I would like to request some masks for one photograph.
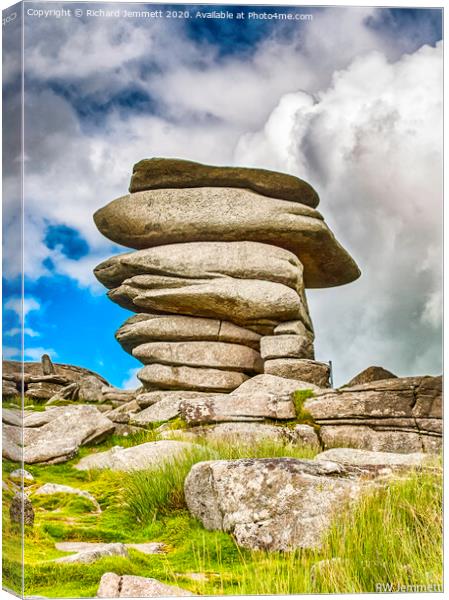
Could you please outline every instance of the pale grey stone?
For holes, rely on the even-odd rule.
[[[75,563],[84,564],[90,564],[106,557],[120,556],[126,558],[129,556],[125,545],[121,543],[112,543],[110,544],[104,544],[103,546],[96,549],[82,551],[72,555],[55,559],[51,562],[66,564],[71,564]]]
[[[136,401],[141,409],[145,409],[163,401],[165,406],[171,403],[178,405],[180,400],[193,398],[208,397],[215,394],[210,394],[206,392],[201,392],[182,390],[169,391],[165,390],[161,391],[153,391],[140,394],[136,397]]]
[[[135,276],[148,274],[176,279],[206,280],[227,277],[234,279],[248,279],[269,281],[281,283],[299,292],[303,287],[302,275],[303,271],[302,265],[296,256],[290,252],[276,246],[249,241],[229,242],[212,242],[180,243],[155,247],[111,257],[96,267],[94,272],[99,281],[109,288],[119,287],[125,280]]]
[[[147,274],[134,276],[124,281],[122,285],[109,291],[108,295],[110,299],[125,308],[134,311],[154,311],[227,320],[246,328],[259,328],[264,327],[269,331],[281,321],[298,318],[304,311],[303,301],[296,291],[282,284],[269,281],[242,279],[227,277],[205,280],[172,278]]]
[[[295,358],[314,359],[313,334],[304,335],[278,334],[279,335],[267,336],[262,337],[260,343],[260,352],[263,360],[282,358]]]
[[[312,383],[319,387],[324,388],[329,387],[330,368],[328,364],[311,360],[290,358],[266,360],[264,363],[264,371],[265,373]]]
[[[99,542],[55,542],[55,548],[60,551],[78,553],[106,548],[115,544]],[[165,552],[166,548],[165,544],[158,542],[150,542],[146,543],[126,543],[122,545],[127,549],[133,549],[148,555],[155,554],[160,554]]]
[[[289,395],[282,396],[262,393],[219,395],[205,399],[196,399],[184,400],[180,406],[180,412],[183,418],[190,425],[232,421],[262,421],[268,418],[280,420],[290,420],[296,417],[295,407]]]
[[[116,423],[127,424],[133,416],[141,410],[139,405],[136,400],[131,400],[106,413],[107,418]]]
[[[160,440],[162,441],[149,442],[128,448],[116,447],[104,452],[89,455],[82,458],[74,467],[79,470],[109,469],[113,471],[130,471],[154,468],[159,466],[168,461],[169,462],[181,457],[186,453],[196,451],[201,451],[201,447],[190,443],[171,440]]]
[[[13,482],[21,484],[23,482],[24,485],[29,485],[34,482],[34,478],[31,473],[24,469],[16,469],[9,474],[9,477]]]
[[[177,587],[165,584],[155,579],[131,575],[124,575],[120,576],[113,573],[106,573],[102,576],[97,593],[97,598],[136,598],[157,597],[180,596],[193,596],[191,592]]]
[[[249,378],[245,373],[208,368],[200,368],[181,366],[170,366],[166,365],[152,364],[144,367],[137,375],[144,385],[157,386],[162,389],[182,389],[195,391],[212,392],[227,392],[232,391]]]
[[[289,250],[299,257],[304,266],[304,279],[307,287],[324,287],[341,285],[359,278],[360,271],[352,259],[336,240],[318,212],[304,205],[284,200],[268,198],[245,189],[210,187],[212,188],[168,189],[137,192],[117,199],[95,213],[94,220],[101,233],[118,244],[139,249],[169,244],[200,241],[254,241],[278,246]]]
[[[320,453],[314,459],[318,461],[322,460],[336,462],[343,465],[348,465],[364,467],[402,467],[400,468],[420,467],[429,462],[429,456],[423,452],[409,453],[405,454],[403,453],[383,452],[349,448],[335,448]]]
[[[75,488],[66,485],[51,483],[46,483],[33,492],[34,496],[52,495],[59,494],[64,494],[75,495],[83,498],[87,500],[92,503],[95,508],[97,513],[102,513],[101,508],[98,502],[92,494],[87,491]]]
[[[73,458],[81,445],[91,442],[98,442],[114,430],[114,424],[93,406],[75,405],[62,408],[66,409],[61,412],[59,416],[36,430],[33,438],[24,448],[24,462],[29,464],[36,463],[42,463],[53,464]]]
[[[260,334],[227,321],[221,321],[216,319],[177,315],[162,315],[140,314],[138,321],[134,316],[127,320],[116,332],[116,338],[125,350],[131,353],[134,347],[147,342],[156,341],[218,341],[245,345],[259,351]]]
[[[362,481],[350,476],[345,467],[331,462],[310,461],[287,458],[271,459],[245,459],[229,461],[209,461],[195,464],[185,480],[185,497],[190,512],[203,523],[206,529],[226,531],[232,533],[238,544],[246,548],[279,551],[292,550],[298,548],[318,548],[335,515],[339,515],[348,502],[358,498],[363,487]]]

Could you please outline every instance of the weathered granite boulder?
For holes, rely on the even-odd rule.
[[[23,521],[23,525],[32,527],[34,524],[34,520],[35,516],[32,504],[28,496],[21,491],[18,491],[12,499],[9,510],[10,519],[11,523],[21,524]]]
[[[154,364],[152,363],[196,367],[202,367],[258,373],[263,372],[263,363],[258,352],[246,346],[221,342],[194,341],[190,342],[150,342],[136,347],[133,351],[133,356],[145,364]]]
[[[361,384],[368,383],[375,381],[387,379],[396,378],[397,376],[385,369],[381,367],[375,366],[370,366],[358,374],[352,379],[347,383],[345,387],[350,387]]]
[[[297,202],[313,207],[317,206],[319,202],[318,194],[308,183],[295,176],[264,169],[227,166],[212,166],[186,160],[154,157],[150,159],[143,159],[134,165],[129,191],[134,192],[153,189],[172,188],[221,187],[232,187],[249,189],[266,196]]]
[[[87,500],[92,504],[95,509],[96,513],[102,513],[101,508],[98,502],[95,498],[90,492],[69,486],[61,484],[50,483],[46,483],[33,492],[33,496],[45,496],[61,494],[69,495],[73,495],[81,497]]]
[[[262,421],[266,419],[287,420],[294,419],[296,415],[295,407],[289,396],[282,396],[263,393],[241,394],[218,395],[214,397],[185,400],[180,404],[180,413],[189,425],[193,425],[232,421]]]
[[[229,277],[202,280],[161,277],[148,274],[135,276],[124,281],[122,285],[109,291],[108,297],[124,308],[137,312],[152,311],[223,319],[247,328],[265,326],[269,332],[280,321],[299,318],[305,311],[301,298],[294,290],[282,284],[267,281],[235,279]]]
[[[221,321],[217,319],[183,316],[185,315],[154,315],[141,313],[128,319],[116,332],[116,339],[126,351],[132,353],[133,348],[147,342],[156,341],[208,341],[223,342],[244,345],[259,351],[260,334],[236,325],[228,321]]]
[[[4,379],[2,379],[2,398],[6,399],[8,398],[15,397],[20,395],[20,392],[15,382]]]
[[[320,435],[325,447],[347,446],[376,451],[383,451],[404,453],[425,451],[434,452],[441,448],[442,434],[442,377],[409,377],[407,378],[392,378],[334,390],[323,390],[316,392],[314,397],[305,401],[304,409],[309,412],[320,427]]]
[[[185,481],[185,494],[187,505],[191,514],[199,519],[206,529],[231,532],[240,546],[253,549],[276,550],[292,550],[296,548],[315,548],[319,546],[334,517],[342,512],[347,503],[358,498],[364,484],[347,468],[333,462],[301,460],[286,458],[271,459],[245,459],[229,461],[207,461],[194,465]]]
[[[179,596],[193,596],[191,592],[177,587],[165,584],[155,579],[131,575],[118,575],[114,573],[104,573],[101,578],[100,584],[97,593],[97,598],[137,598],[156,597]]]
[[[182,402],[188,399],[194,399],[212,397],[215,395],[195,392],[179,391],[174,392],[151,392],[143,396],[148,396],[152,395],[161,399],[156,402],[149,405],[141,411],[131,416],[130,421],[133,425],[144,426],[154,423],[165,421],[175,418],[180,414],[180,406]]]
[[[202,447],[190,443],[171,440],[160,440],[162,441],[150,442],[127,448],[114,447],[110,450],[103,452],[89,455],[82,458],[74,467],[79,470],[108,469],[115,471],[130,471],[153,468],[159,466],[165,462],[181,457],[185,453],[196,451],[201,452]]]
[[[95,407],[82,405],[76,405],[67,407],[59,407],[65,409],[55,418],[46,424],[32,430],[35,434],[24,447],[24,462],[28,464],[39,463],[53,464],[66,461],[73,458],[81,445],[92,442],[98,442],[114,431],[114,424],[99,411]]]
[[[294,253],[304,265],[304,279],[306,287],[328,287],[344,284],[359,278],[360,272],[356,264],[336,240],[318,212],[302,204],[262,196],[249,190],[225,187],[204,187],[183,189],[161,189],[138,192],[116,199],[95,213],[94,218],[97,227],[103,235],[115,242],[132,248],[141,249],[163,245],[202,241],[253,241],[278,246]]]
[[[262,337],[260,343],[260,351],[262,359],[266,360],[282,358],[287,358],[314,359],[313,334],[309,333],[305,335],[298,335],[288,334],[267,336]]]
[[[105,416],[113,422],[125,424],[129,422],[132,417],[137,413],[139,413],[141,409],[139,405],[136,400],[131,400],[130,402],[124,403],[114,409],[110,411],[106,412]]]
[[[142,250],[113,256],[97,266],[94,271],[95,276],[106,287],[111,289],[120,286],[125,280],[138,275],[152,274],[156,276],[183,280],[187,279],[204,280],[227,277],[235,279],[253,279],[281,283],[297,291],[303,290],[303,267],[297,257],[288,251],[273,245],[245,241],[229,242],[189,242],[152,247]]]
[[[143,384],[167,390],[174,389],[178,389],[209,392],[227,392],[232,391],[248,379],[248,376],[240,372],[208,368],[198,368],[182,366],[172,366],[156,364],[152,364],[144,367],[137,375]]]
[[[266,360],[264,363],[264,372],[269,374],[312,383],[321,388],[325,388],[329,387],[330,368],[328,364],[307,359],[285,358]]]

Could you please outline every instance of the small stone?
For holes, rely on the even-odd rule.
[[[124,544],[120,543],[112,543],[110,544],[105,544],[97,549],[85,550],[69,556],[56,559],[52,562],[67,564],[77,563],[84,564],[90,564],[106,557],[118,556],[128,558],[128,552]]]
[[[75,495],[83,498],[87,500],[92,503],[95,508],[97,513],[102,513],[101,508],[94,496],[87,491],[74,488],[70,486],[59,484],[47,483],[40,487],[34,492],[34,496],[52,495],[59,494],[64,494]]]
[[[310,382],[321,388],[329,387],[330,368],[328,364],[311,360],[290,358],[282,358],[264,361],[264,370],[265,373],[302,381]]]
[[[34,482],[34,478],[31,473],[30,473],[24,469],[16,469],[10,473],[9,477],[13,482],[21,484],[23,480],[24,485],[30,484]]]
[[[260,343],[260,352],[263,360],[282,358],[295,358],[314,359],[313,336],[311,333],[304,335],[294,335],[288,334],[268,336],[262,337]]]
[[[179,596],[193,596],[191,592],[177,587],[165,584],[155,579],[129,575],[124,575],[120,576],[114,573],[106,573],[102,576],[97,593],[97,598],[137,598],[156,597]]]
[[[164,463],[172,461],[183,456],[183,454],[194,451],[202,451],[202,447],[186,442],[180,442],[172,440],[161,440],[163,441],[149,442],[128,448],[114,447],[107,451],[89,455],[84,457],[76,464],[74,468],[80,470],[105,469],[109,469],[113,471],[122,471],[126,472],[145,469],[156,468]]]
[[[381,380],[388,379],[397,378],[397,376],[385,369],[381,367],[375,366],[371,366],[361,372],[348,382],[344,387],[349,387]]]
[[[11,502],[9,513],[11,522],[21,524],[23,519],[24,525],[29,526],[33,526],[34,522],[34,510],[31,502],[27,495],[20,491],[19,490],[14,496]]]
[[[156,364],[152,364],[144,367],[137,375],[144,385],[157,386],[163,389],[183,389],[195,391],[210,392],[230,392],[247,380],[248,376],[241,372],[207,368],[200,368],[180,366],[172,366]]]
[[[309,447],[315,449],[320,449],[320,442],[316,432],[312,426],[304,424],[299,424],[294,426],[294,428],[289,431],[292,443],[298,446],[304,446]]]

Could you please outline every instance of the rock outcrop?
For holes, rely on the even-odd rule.
[[[146,425],[182,414],[191,426],[221,422],[292,419],[296,414],[291,400],[264,394],[243,397],[245,384],[264,373],[296,381],[296,388],[329,386],[329,364],[315,361],[313,327],[308,310],[305,288],[336,286],[352,281],[361,275],[353,260],[338,243],[315,208],[319,198],[308,184],[293,176],[261,170],[232,167],[213,167],[180,160],[156,158],[135,164],[129,195],[115,200],[95,213],[94,220],[100,232],[113,241],[136,250],[111,257],[96,267],[94,273],[105,286],[112,301],[136,313],[119,328],[115,335],[122,347],[145,365],[137,375],[145,388],[135,399],[146,412],[131,415],[127,421]],[[157,407],[154,393],[174,392]],[[218,397],[238,390],[239,397]],[[192,397],[191,392],[205,395]]]
[[[425,454],[400,455],[359,451],[348,449],[339,449],[322,453],[314,460],[300,460],[289,458],[224,460],[198,463],[193,466],[185,482],[185,494],[187,505],[191,513],[200,520],[206,529],[230,532],[240,546],[251,549],[278,551],[287,551],[299,548],[319,548],[333,520],[374,483],[378,483],[396,471],[422,468],[428,459]]]
[[[392,378],[334,390],[321,390],[304,402],[304,408],[312,417],[319,427],[320,437],[325,448],[340,447],[353,447],[376,451],[383,451],[403,453],[418,452],[438,452],[442,445],[442,377],[428,377]]]
[[[22,387],[26,397],[40,402],[49,400],[56,395],[61,399],[76,400],[82,402],[100,402],[102,399],[101,388],[110,384],[100,375],[87,369],[71,365],[53,363],[48,355],[43,355],[40,362],[22,362],[3,360],[2,365],[2,374],[3,394],[5,398],[21,396]]]
[[[75,456],[80,446],[90,443],[98,443],[114,431],[115,427],[113,422],[106,417],[94,406],[82,405],[74,405],[62,407],[51,407],[44,412],[26,413],[22,425],[21,410],[8,410],[6,417],[7,421],[15,420],[15,424],[11,425],[4,423],[2,428],[3,436],[3,457],[18,463],[22,460],[27,464],[54,464],[67,461]]]

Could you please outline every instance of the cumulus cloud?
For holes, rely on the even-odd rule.
[[[136,367],[138,368],[133,368],[128,371],[127,375],[122,383],[121,387],[124,389],[135,389],[141,386],[141,382],[137,379],[137,374],[141,368],[142,367]]]
[[[303,92],[284,95],[260,131],[241,136],[235,152],[235,162],[262,166],[268,163],[277,168],[296,172],[314,184],[322,199],[320,207],[330,225],[361,267],[362,279],[340,289],[309,292],[311,310],[317,326],[317,349],[320,359],[333,359],[339,384],[368,365],[381,362],[401,374],[439,371],[441,367],[440,344],[441,326],[442,118],[442,48],[439,44],[435,47],[424,46],[414,53],[390,63],[381,52],[372,52],[357,58],[345,69],[334,73],[331,85],[314,96]]]
[[[24,263],[28,279],[36,280],[43,276],[64,275],[97,293],[101,289],[91,273],[94,266],[106,257],[122,250],[98,234],[91,216],[96,209],[127,191],[132,164],[145,156],[171,156],[221,164],[243,164],[283,170],[308,179],[322,195],[321,210],[332,229],[362,267],[362,278],[353,284],[332,290],[310,291],[309,298],[317,333],[317,353],[320,359],[334,359],[336,382],[341,383],[369,364],[379,362],[401,374],[438,371],[440,367],[441,287],[441,47],[422,46],[431,26],[430,19],[400,30],[384,28],[385,10],[353,7],[317,10],[313,21],[293,30],[283,25],[266,31],[250,51],[221,56],[211,42],[190,38],[182,24],[101,19],[79,20],[36,20],[28,32],[26,108],[27,119],[26,198]],[[48,245],[46,236],[49,225],[65,225],[75,230],[88,245],[89,254],[75,259]],[[10,275],[17,274],[19,248],[12,245],[7,251]],[[136,94],[148,103],[145,111],[131,109]],[[18,221],[13,206],[7,212],[7,221]]]
[[[38,300],[31,296],[25,296],[22,301],[22,297],[12,297],[5,302],[4,309],[13,311],[20,319],[23,315],[24,321],[30,312],[39,310],[41,306]]]

